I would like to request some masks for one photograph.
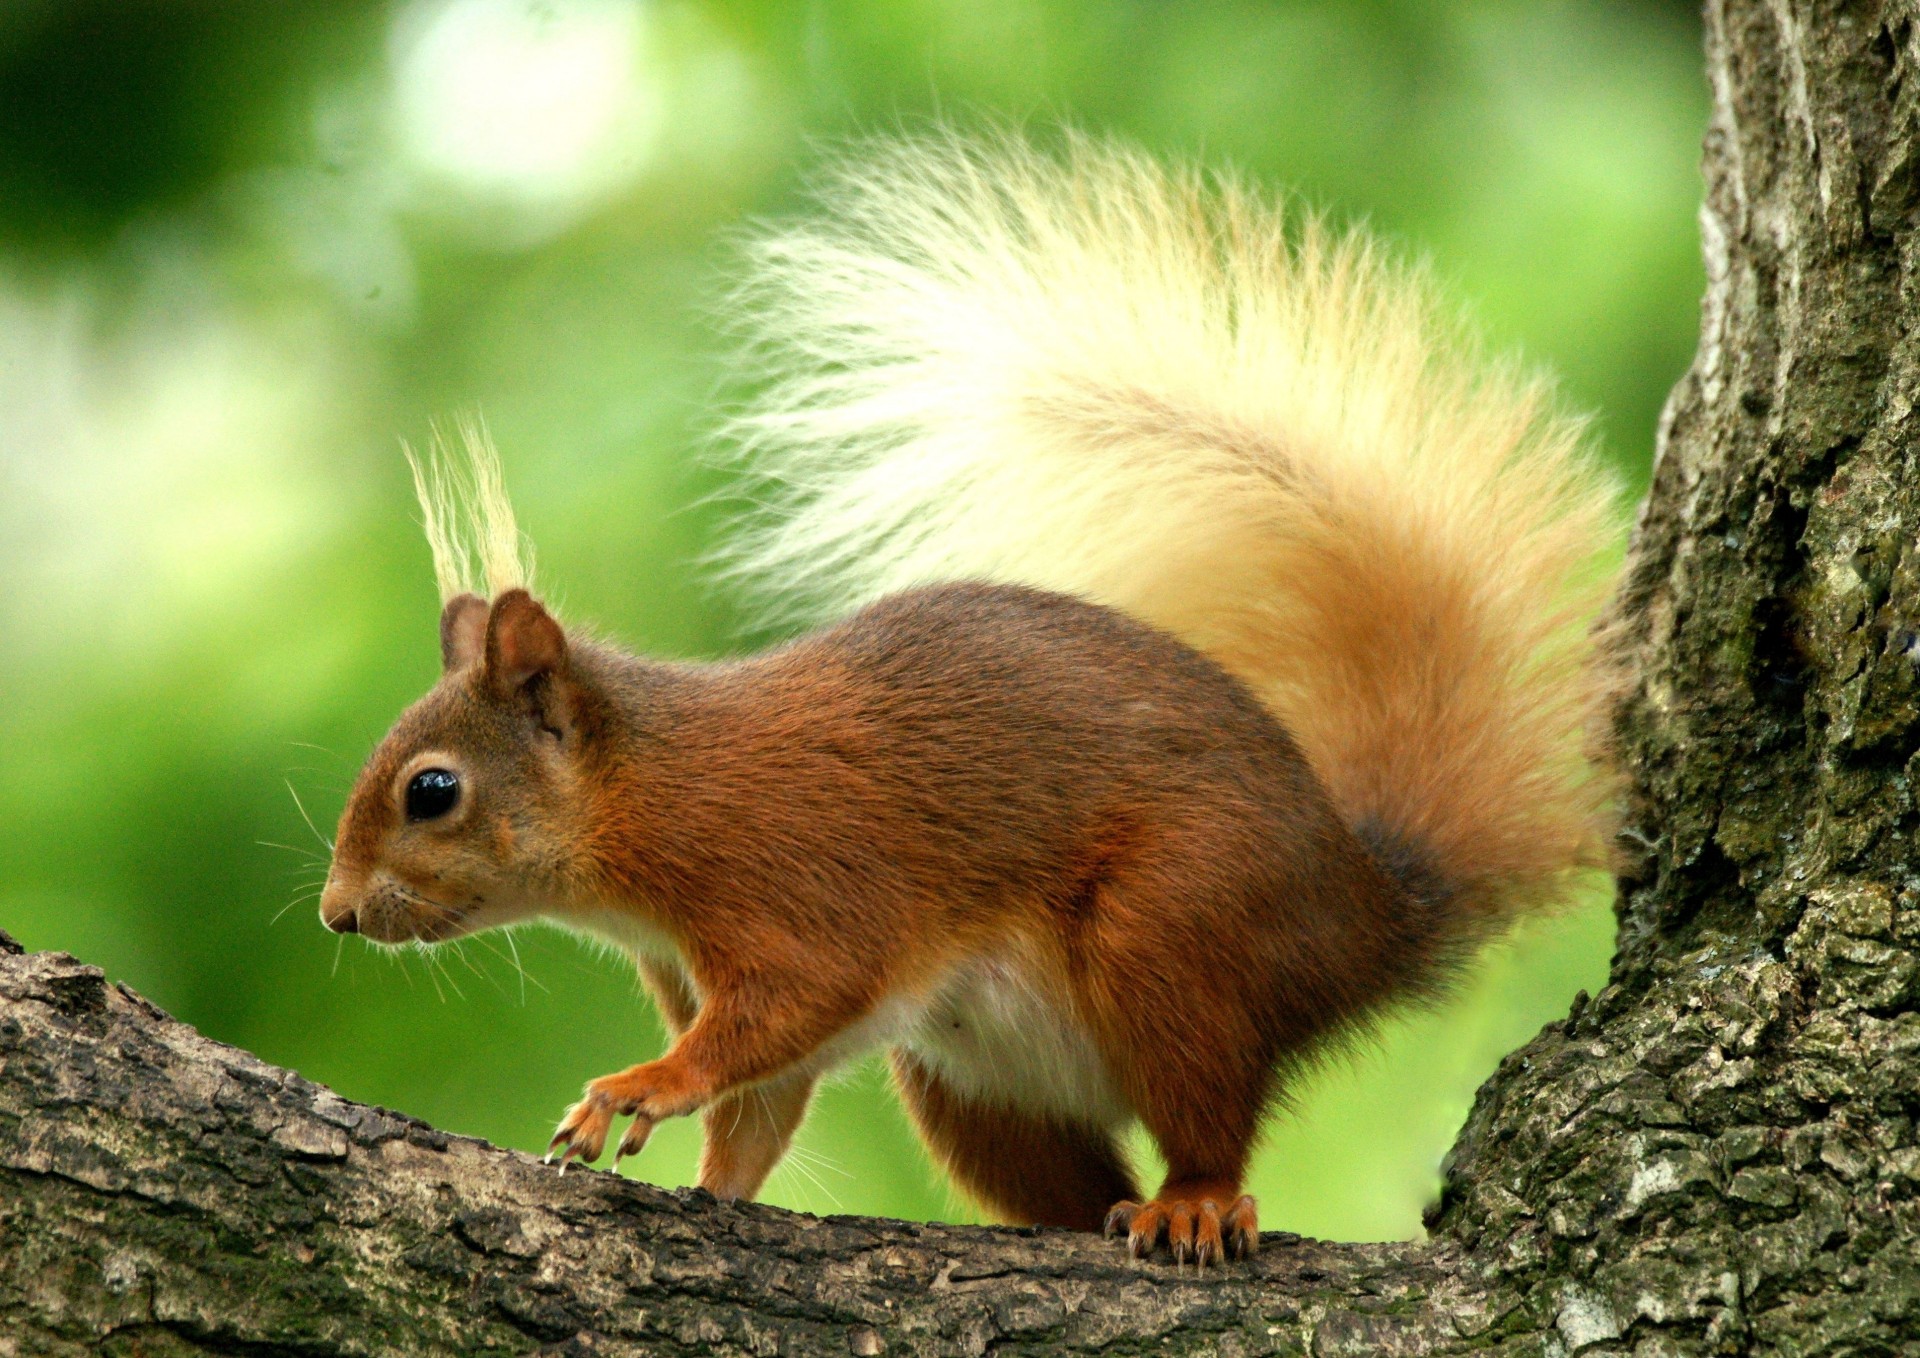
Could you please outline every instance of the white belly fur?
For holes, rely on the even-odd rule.
[[[609,907],[572,911],[547,917],[554,923],[622,951],[635,960],[680,961],[679,948],[665,932],[654,927],[633,912]]]
[[[1064,1006],[1034,982],[1032,972],[1015,957],[976,959],[962,966],[927,1006],[917,1024],[899,1041],[958,1095],[1029,1112],[1065,1117],[1113,1131],[1133,1118],[1090,1034]]]

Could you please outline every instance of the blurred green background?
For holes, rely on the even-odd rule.
[[[1368,3],[672,3],[667,0],[417,0],[413,3],[9,0],[0,11],[0,924],[32,947],[76,951],[205,1031],[337,1088],[508,1145],[537,1150],[583,1080],[658,1053],[662,1031],[622,960],[540,927],[427,955],[391,954],[322,933],[311,904],[329,833],[360,757],[437,672],[435,589],[398,446],[438,416],[479,410],[492,425],[547,586],[570,616],[661,656],[716,656],[741,645],[740,603],[708,584],[697,562],[717,524],[691,450],[723,384],[730,231],[788,209],[821,139],[957,112],[1114,131],[1166,152],[1234,163],[1426,256],[1494,339],[1557,368],[1636,490],[1644,481],[1659,403],[1692,354],[1699,289],[1695,165],[1706,109],[1693,6],[1620,0],[1372,0]],[[1306,1081],[1257,1162],[1264,1225],[1338,1238],[1410,1237],[1473,1091],[1501,1056],[1605,977],[1612,917],[1600,894],[1491,954],[1444,1009],[1404,1019]],[[804,1209],[963,1219],[870,1063],[824,1093],[769,1198]],[[671,1185],[692,1175],[697,1127],[667,1127],[629,1171]]]

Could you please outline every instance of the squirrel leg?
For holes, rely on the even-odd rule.
[[[604,1148],[613,1118],[630,1115],[634,1120],[615,1151],[615,1160],[641,1150],[657,1121],[690,1113],[746,1086],[773,1079],[810,1057],[859,1008],[818,1003],[818,985],[761,974],[749,985],[710,985],[695,1016],[665,1056],[589,1082],[583,1097],[569,1109],[549,1145],[549,1158],[558,1152],[563,1166],[572,1159],[596,1160]],[[809,1004],[792,1003],[796,996],[809,996]]]
[[[704,1136],[698,1183],[722,1199],[752,1199],[786,1151],[806,1111],[816,1079],[811,1072],[790,1071],[771,1080],[728,1094],[707,1107],[703,1112]]]
[[[698,1183],[722,1199],[752,1199],[785,1153],[809,1103],[815,1080],[811,1074],[792,1072],[721,1097],[703,1111],[704,1136]],[[699,1012],[699,1000],[684,967],[676,962],[641,956],[635,962],[671,1032],[677,1037],[692,1025]]]
[[[891,1061],[902,1100],[928,1148],[963,1190],[996,1216],[1013,1223],[1100,1230],[1110,1203],[1135,1196],[1134,1182],[1110,1134],[1089,1125],[1041,1117],[1002,1106],[983,1105],[958,1094],[911,1054],[895,1049]]]
[[[1194,1051],[1169,1045],[1157,1050],[1176,1055],[1141,1073],[1135,1105],[1147,1130],[1156,1138],[1170,1171],[1155,1197],[1143,1203],[1126,1198],[1115,1202],[1103,1225],[1107,1235],[1126,1233],[1129,1254],[1138,1259],[1150,1255],[1164,1241],[1176,1263],[1194,1262],[1199,1268],[1255,1253],[1259,1242],[1255,1200],[1240,1190],[1246,1158],[1254,1137],[1259,1111],[1258,1084],[1241,1073],[1184,1068]]]
[[[1173,1045],[1169,1034],[1168,1045],[1153,1048],[1164,1055],[1136,1075],[1135,1106],[1147,1130],[1156,1138],[1169,1170],[1155,1197],[1143,1203],[1123,1199],[1115,1203],[1103,1226],[1107,1235],[1126,1233],[1128,1251],[1134,1258],[1146,1258],[1164,1241],[1176,1264],[1192,1262],[1201,1268],[1254,1254],[1259,1242],[1255,1199],[1239,1190],[1256,1129],[1260,1106],[1260,1083],[1247,1072],[1221,1068],[1225,1061],[1208,1062],[1204,1051]],[[1217,1058],[1235,1051],[1229,1047],[1212,1052]]]
[[[1143,1203],[1125,1197],[1114,1204],[1103,1225],[1108,1236],[1125,1232],[1129,1254],[1138,1259],[1150,1255],[1164,1241],[1176,1263],[1194,1262],[1199,1268],[1255,1253],[1259,1241],[1255,1200],[1239,1189],[1257,1126],[1262,1085],[1250,1072],[1227,1068],[1236,1047],[1223,1043],[1216,1047],[1181,1046],[1170,1032],[1156,1045],[1134,1049],[1159,1053],[1159,1058],[1134,1072],[1132,1097],[1142,1122],[1158,1143],[1168,1166],[1168,1175],[1154,1198]]]
[[[1267,1090],[1272,1046],[1255,1025],[1263,977],[1202,949],[1177,946],[1155,923],[1166,915],[1190,916],[1180,863],[1168,859],[1103,883],[1089,927],[1077,940],[1082,1005],[1131,1106],[1160,1148],[1169,1172],[1156,1196],[1142,1203],[1129,1194],[1115,1202],[1103,1225],[1107,1235],[1125,1233],[1130,1255],[1146,1258],[1164,1243],[1175,1261],[1204,1267],[1254,1253],[1258,1243],[1256,1204],[1240,1187]]]
[[[691,1026],[698,1014],[699,1000],[685,969],[677,962],[642,956],[636,958],[636,966],[672,1035],[677,1038]]]

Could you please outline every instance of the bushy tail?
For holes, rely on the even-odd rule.
[[[1134,152],[1076,137],[1054,154],[1009,138],[981,143],[943,135],[879,148],[839,168],[823,187],[825,217],[761,238],[741,306],[769,390],[733,424],[731,444],[780,511],[741,540],[734,563],[803,615],[833,614],[908,584],[962,577],[1022,582],[1104,601],[1181,637],[1247,681],[1297,738],[1351,824],[1420,858],[1444,883],[1465,929],[1551,898],[1568,869],[1598,862],[1608,791],[1583,754],[1602,684],[1589,633],[1616,533],[1613,493],[1586,453],[1581,424],[1557,413],[1541,382],[1483,358],[1415,272],[1386,260],[1364,236],[1333,233],[1234,182],[1161,166]]]

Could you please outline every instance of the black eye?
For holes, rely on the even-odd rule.
[[[407,785],[405,796],[405,809],[408,820],[416,822],[438,818],[451,810],[457,802],[459,791],[459,779],[450,769],[430,768],[417,773]]]

